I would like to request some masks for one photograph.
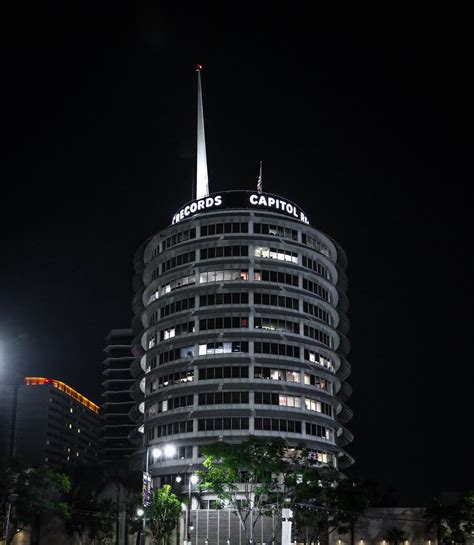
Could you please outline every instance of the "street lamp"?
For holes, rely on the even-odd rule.
[[[175,446],[171,444],[167,444],[162,447],[163,448],[147,446],[145,453],[145,471],[143,476],[145,492],[143,496],[143,505],[144,509],[138,509],[143,512],[142,528],[141,545],[145,545],[146,541],[146,516],[145,509],[149,501],[149,496],[151,489],[151,476],[149,473],[149,467],[150,451],[152,459],[167,458],[173,458],[177,452],[177,450]]]
[[[191,524],[190,518],[190,514],[192,497],[192,486],[198,483],[199,479],[197,475],[191,474],[188,479],[188,501],[186,511],[186,521],[185,525],[186,533],[186,538],[184,541],[184,545],[191,545],[191,531],[193,528]],[[179,475],[176,478],[176,482],[180,483],[182,479]]]

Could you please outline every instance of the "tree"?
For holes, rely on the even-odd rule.
[[[159,545],[166,545],[169,541],[172,534],[178,523],[181,513],[181,503],[177,496],[172,491],[170,485],[165,485],[161,488],[152,490],[149,503],[145,510],[145,515],[148,522],[148,529],[152,535],[153,543]]]
[[[214,493],[223,505],[234,510],[239,520],[242,531],[247,538],[248,543],[252,543],[255,525],[262,515],[271,514],[276,515],[277,521],[281,516],[281,509],[285,506],[293,508],[295,517],[299,517],[301,521],[308,521],[315,518],[308,515],[309,508],[315,509],[323,504],[328,491],[326,485],[329,481],[309,458],[309,450],[303,447],[289,448],[283,439],[263,440],[250,436],[247,440],[238,445],[220,442],[202,447],[205,458],[203,464],[206,470],[198,472],[201,480],[200,490]]]
[[[425,518],[427,521],[427,530],[436,532],[438,545],[451,542],[463,544],[469,539],[472,539],[474,532],[474,493],[470,492],[460,498],[455,502],[448,505],[443,503],[436,497],[427,507],[425,513]]]
[[[436,533],[437,545],[441,545],[450,532],[449,525],[449,520],[451,508],[440,501],[439,498],[434,498],[427,507],[425,513],[424,517],[427,521],[426,529],[430,532],[434,531]]]
[[[372,503],[375,495],[374,486],[367,482],[345,479],[341,479],[338,483],[334,490],[334,500],[333,509],[330,515],[330,525],[340,533],[345,534],[349,534],[351,545],[355,545],[355,527],[358,520],[366,511]]]
[[[69,492],[71,486],[69,478],[65,475],[43,466],[42,468],[21,470],[12,475],[12,490],[18,495],[15,505],[15,511],[12,520],[14,528],[24,528],[31,525],[31,539],[32,545],[39,543],[42,517],[49,515],[55,515],[65,519],[69,519],[70,513],[65,495]]]
[[[392,527],[386,531],[386,540],[394,545],[398,545],[399,543],[404,541],[407,540],[407,536],[405,532],[396,527]]]

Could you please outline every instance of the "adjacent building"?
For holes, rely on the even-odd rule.
[[[250,434],[265,438],[284,437],[292,447],[302,442],[312,450],[314,459],[321,464],[343,469],[354,462],[344,449],[353,439],[346,426],[352,413],[345,403],[352,391],[346,380],[351,372],[347,357],[350,348],[348,340],[346,256],[341,247],[328,236],[310,225],[305,213],[287,198],[245,190],[212,194],[187,204],[174,215],[171,225],[150,238],[137,253],[134,308],[139,329],[135,350],[140,355],[131,367],[137,379],[133,389],[143,420],[138,420],[143,446],[162,448],[173,443],[177,452],[170,457],[149,458],[149,466],[155,485],[175,480],[179,474],[185,484],[188,475],[201,461],[200,446],[219,440],[240,443]]]
[[[130,411],[136,412],[135,402],[130,395],[130,389],[133,385],[134,379],[130,370],[131,364],[134,358],[131,352],[131,343],[134,336],[132,329],[112,329],[105,339],[106,345],[103,351],[107,354],[104,362],[105,368],[103,372],[104,378],[102,395],[105,399],[101,408],[102,432],[101,438],[103,459],[109,463],[129,456],[135,449],[129,438],[129,434],[134,430],[135,426],[130,418]]]
[[[42,377],[25,377],[24,384],[18,387],[13,408],[14,416],[14,437],[12,454],[33,466],[48,465],[54,467],[63,467],[75,463],[89,463],[98,461],[100,427],[99,406],[94,403],[61,381]]]

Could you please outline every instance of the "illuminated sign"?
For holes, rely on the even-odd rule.
[[[172,224],[185,220],[197,214],[222,209],[236,209],[240,208],[251,209],[261,209],[282,214],[296,219],[304,223],[309,224],[309,220],[304,212],[292,202],[275,195],[269,194],[261,194],[250,191],[230,191],[217,194],[213,194],[191,202],[182,207],[173,217]]]
[[[42,377],[25,377],[24,379],[25,385],[30,386],[52,385],[55,388],[63,392],[77,401],[97,414],[99,414],[100,407],[82,395],[66,384],[60,381],[53,379]]]
[[[151,490],[151,483],[152,481],[151,476],[149,472],[143,472],[142,493],[142,503],[144,507],[148,506],[150,502]]]

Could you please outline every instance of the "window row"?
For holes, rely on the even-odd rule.
[[[196,257],[196,253],[194,250],[173,257],[169,259],[161,264],[161,275],[172,269],[185,264],[190,263],[195,261]],[[158,268],[156,268],[152,274],[153,280],[159,276]]]
[[[333,362],[328,358],[317,352],[311,350],[305,349],[304,352],[304,360],[312,362],[310,363],[315,363],[333,372],[335,368]]]
[[[304,278],[303,281],[303,289],[310,291],[326,301],[330,302],[329,292],[317,283]]]
[[[288,297],[280,295],[260,293],[254,293],[254,304],[257,305],[276,306],[289,309],[295,310],[299,310],[299,302],[297,298]]]
[[[200,272],[200,284],[216,282],[229,281],[237,281],[241,280],[246,281],[249,279],[248,270],[244,269],[245,270],[219,270]]]
[[[210,236],[218,234],[245,233],[249,233],[248,223],[244,222],[228,222],[205,225],[200,226],[200,237]],[[298,231],[278,225],[263,223],[254,223],[254,234],[270,235],[288,239],[294,241],[298,241]],[[196,238],[196,228],[191,228],[174,234],[161,242],[161,251],[165,251],[183,242]],[[313,249],[330,258],[330,253],[326,246],[317,239],[302,232],[302,242]],[[159,245],[152,251],[152,256],[155,257],[161,253]]]
[[[262,223],[254,223],[254,233],[258,234],[271,235],[296,241],[298,240],[298,233],[296,230],[281,226],[277,225]]]
[[[297,383],[301,382],[300,372],[298,371],[277,368],[258,366],[254,366],[254,379],[260,379],[273,380]],[[317,387],[319,389],[331,392],[332,390],[332,383],[326,379],[305,371],[303,379],[305,385],[309,385]]]
[[[199,330],[201,331],[219,329],[230,329],[249,328],[249,320],[248,316],[241,317],[237,316],[238,317],[227,317],[209,318],[200,320],[199,325]],[[207,351],[207,344],[206,349]]]
[[[225,223],[221,223],[205,225],[201,225],[200,231],[201,237],[214,235],[219,234],[242,233],[248,233],[248,223],[240,222],[229,222]]]
[[[314,260],[305,256],[302,256],[302,265],[307,268],[311,269],[319,275],[329,280],[330,276],[328,269],[316,260]]]
[[[248,342],[238,341],[234,341],[232,342],[212,342],[204,344],[199,344],[199,355],[208,355],[228,353],[248,353],[249,347]]]
[[[193,420],[186,420],[188,421],[174,422],[162,425],[159,425],[154,428],[156,430],[156,434],[154,438],[158,438],[170,435],[173,435],[183,433],[189,433],[193,432]]]
[[[198,401],[198,405],[209,405],[232,404],[249,404],[249,392],[245,391],[226,391],[224,392],[215,392],[203,393],[199,394]]]
[[[315,400],[309,398],[305,398],[305,406],[306,410],[321,413],[333,417],[333,409],[331,405],[326,403]]]
[[[234,292],[232,293],[216,293],[208,294],[200,296],[199,303],[201,307],[208,306],[249,304],[249,294],[245,292]]]
[[[156,405],[150,407],[149,412],[149,416],[152,417],[159,413],[165,412],[177,409],[186,407],[193,406],[194,402],[193,399],[193,395],[185,395],[183,396],[178,396],[165,400],[161,401]]]
[[[249,391],[226,391],[224,392],[216,392],[200,393],[198,397],[198,402],[199,406],[230,404],[249,404]],[[301,396],[297,396],[270,392],[254,392],[254,404],[274,405],[295,408],[302,408]],[[159,402],[148,409],[148,417],[152,418],[158,414],[182,408],[190,407],[194,405],[194,396],[190,394],[170,398]],[[212,378],[241,378],[242,373],[239,367],[230,368],[211,368],[212,373],[203,373],[208,381],[210,374]],[[321,413],[329,416],[333,416],[333,409],[330,404],[309,398],[305,398],[304,402],[306,410]],[[219,369],[218,375],[224,375],[221,377],[216,377],[215,369]],[[221,373],[222,369],[228,369],[230,371]]]
[[[315,436],[329,440],[333,440],[333,429],[317,424],[306,422],[306,434]]]
[[[290,285],[298,287],[299,284],[298,275],[295,275],[276,271],[264,270],[254,270],[254,281],[276,282],[275,283]]]
[[[154,379],[147,383],[147,390],[149,394],[161,388],[176,384],[181,384],[191,382],[194,380],[194,371],[181,371],[158,377],[157,379]]]
[[[335,465],[335,458],[333,454],[329,452],[325,451],[316,450],[312,450],[308,455],[308,459],[316,461],[319,463],[331,464]]]
[[[195,273],[182,277],[178,279],[173,280],[159,287],[156,291],[152,293],[149,299],[149,304],[154,301],[166,294],[176,290],[182,288],[195,284]]]
[[[169,362],[181,359],[191,358],[195,356],[196,348],[193,344],[192,346],[183,347],[174,349],[161,353],[159,357],[160,357],[159,364],[162,365]]]
[[[317,239],[311,236],[304,233],[302,233],[302,242],[322,254],[328,257],[330,257],[330,253],[327,247],[323,244]]]
[[[301,408],[301,397],[283,394],[267,392],[254,392],[254,400],[255,404],[275,405],[279,406],[283,406],[297,408]]]
[[[262,329],[279,331],[283,331],[296,334],[299,334],[299,323],[287,320],[270,318],[263,317],[265,318],[254,317],[254,329]]]
[[[186,310],[193,309],[195,306],[195,297],[191,297],[179,300],[164,306],[160,310],[160,318],[163,318],[173,314]],[[156,323],[157,317],[154,321],[153,316],[158,313],[154,313],[152,316],[151,323]]]
[[[176,336],[180,336],[195,332],[195,325],[194,321],[187,322],[181,323],[169,328],[164,329],[160,333],[160,341],[166,340],[172,338]]]
[[[231,418],[214,418],[198,419],[198,431],[205,431],[228,430],[249,430],[249,417],[233,417]]]
[[[193,446],[176,446],[175,452],[173,456],[167,456],[166,459],[169,460],[177,460],[188,459],[193,457]],[[150,460],[152,464],[154,460],[152,456]]]
[[[277,355],[295,358],[300,358],[300,351],[299,347],[280,343],[260,342],[254,342],[254,352],[257,354],[268,354]]]
[[[302,425],[301,421],[288,420],[284,419],[270,418],[257,418],[257,416],[254,420],[254,430],[271,431],[277,431],[295,433],[302,434]]]
[[[332,321],[329,313],[324,310],[316,305],[303,301],[303,313],[310,314],[330,325],[332,325]]]
[[[200,259],[203,260],[216,258],[223,257],[248,257],[248,246],[232,245],[225,246],[214,247],[208,248],[204,248],[200,250]]]
[[[226,281],[247,281],[249,278],[248,270],[218,270],[201,272],[199,280],[201,284]],[[298,275],[268,270],[254,270],[254,280],[257,281],[271,282],[299,287]],[[149,304],[166,294],[186,286],[195,284],[195,274],[191,274],[171,281],[161,286],[150,295]],[[303,278],[303,288],[314,293],[325,300],[330,302],[329,292],[314,282]],[[267,304],[265,303],[255,303],[258,304]]]
[[[310,326],[304,325],[304,336],[309,337],[322,343],[329,347],[332,347],[332,340],[330,336],[326,333],[316,328]]]
[[[249,378],[249,366],[225,366],[223,367],[212,367],[199,369],[199,380],[208,380],[224,378]],[[301,383],[301,374],[299,371],[261,366],[254,366],[254,378],[259,379],[283,381],[293,383]],[[151,393],[159,389],[170,385],[188,383],[194,380],[194,371],[181,371],[156,378],[147,383],[147,392]],[[326,379],[313,374],[305,372],[303,378],[304,384],[314,386],[319,389],[329,392],[332,392],[332,383]]]
[[[286,261],[298,264],[298,253],[286,250],[274,248],[258,246],[254,248],[254,256],[261,258],[268,258],[277,260],[282,261]]]
[[[196,238],[196,228],[192,228],[177,233],[163,240],[162,245],[162,251],[167,250],[176,245],[189,240]],[[153,254],[156,255],[159,253],[157,252]]]
[[[199,380],[208,380],[228,378],[249,378],[249,366],[226,366],[222,367],[217,367],[199,368]]]

